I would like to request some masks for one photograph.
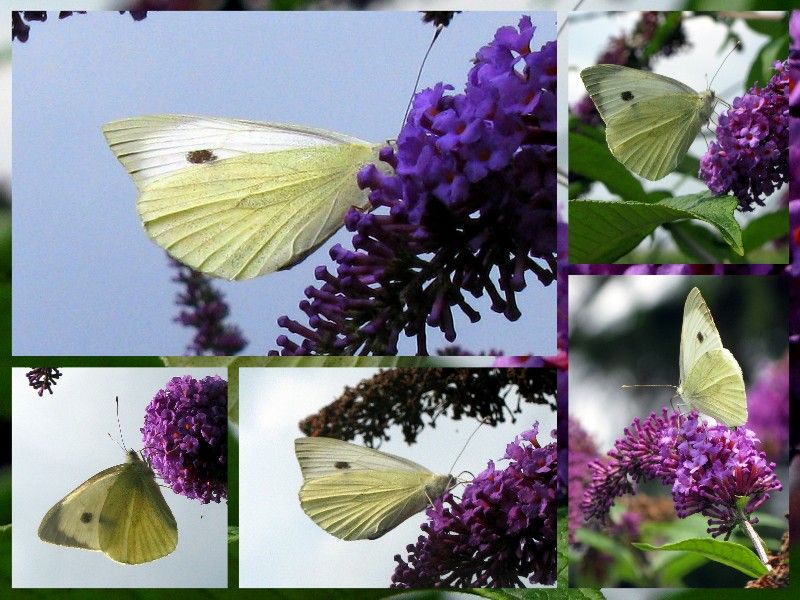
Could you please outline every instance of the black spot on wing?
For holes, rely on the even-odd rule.
[[[212,150],[204,149],[202,150],[196,150],[187,152],[186,157],[187,161],[193,164],[201,164],[211,162],[217,159]]]
[[[634,94],[630,91],[623,91],[621,94],[621,99],[624,101],[629,101],[633,99],[634,98]]]
[[[702,333],[701,332],[697,332],[697,338],[700,343],[701,343],[704,341],[704,337]]]
[[[91,522],[93,518],[93,514],[90,512],[83,512],[80,517],[80,521],[85,524],[87,524]]]
[[[350,463],[345,461],[336,461],[333,466],[337,469],[350,469]]]

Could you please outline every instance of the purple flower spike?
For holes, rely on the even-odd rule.
[[[523,587],[525,581],[552,585],[556,576],[556,500],[557,454],[555,442],[541,448],[537,440],[538,424],[533,429],[522,434],[507,447],[505,457],[510,463],[504,470],[498,470],[493,462],[465,488],[460,501],[448,494],[427,511],[429,521],[421,526],[425,535],[419,537],[417,543],[406,548],[409,553],[407,561],[396,555],[398,565],[392,578],[392,588],[442,587],[466,588],[481,587]]]
[[[659,417],[654,413],[644,421],[636,418],[630,428],[625,428],[625,437],[617,441],[605,460],[591,462],[592,482],[584,493],[581,508],[586,519],[598,518],[605,521],[615,497],[635,492],[634,484],[640,480],[655,479],[672,486],[672,495],[677,515],[682,518],[699,512],[708,518],[708,531],[714,538],[724,534],[726,540],[738,524],[744,521],[758,522],[751,514],[769,498],[769,492],[783,488],[774,472],[775,464],[768,462],[754,433],[743,427],[731,429],[723,425],[709,427],[694,411],[687,416],[665,408]]]
[[[700,162],[700,176],[706,183],[711,191],[717,194],[733,193],[739,200],[739,211],[752,211],[755,205],[763,205],[766,198],[789,179],[789,166],[787,157],[789,144],[789,72],[784,63],[779,62],[774,65],[777,72],[764,88],[753,87],[743,96],[735,99],[730,109],[720,116],[716,130],[717,140],[712,142]]]
[[[188,375],[171,379],[165,388],[158,391],[146,410],[144,427],[140,430],[143,435],[144,448],[143,453],[156,473],[177,493],[191,499],[196,499],[203,503],[218,502],[227,497],[227,382],[218,376],[207,377],[199,381]]]
[[[438,328],[450,343],[457,338],[455,310],[464,313],[472,323],[481,318],[467,298],[487,296],[492,310],[513,321],[521,315],[516,296],[533,277],[548,286],[555,278],[556,116],[556,42],[549,42],[536,52],[529,48],[535,29],[529,17],[521,17],[518,28],[502,27],[493,41],[478,51],[463,94],[451,94],[452,86],[440,83],[417,94],[407,121],[398,137],[397,148],[386,148],[381,152],[382,170],[370,164],[358,173],[359,186],[370,189],[370,202],[381,214],[351,210],[345,217],[346,228],[353,233],[353,251],[335,245],[329,254],[338,263],[335,275],[324,268],[315,272],[320,288],[308,287],[300,307],[308,318],[308,327],[284,316],[279,321],[280,326],[303,338],[300,342],[283,335],[276,341],[282,354],[396,355],[400,334],[417,338],[417,354],[427,355],[426,327]]]

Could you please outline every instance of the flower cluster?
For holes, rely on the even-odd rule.
[[[429,521],[422,526],[423,533],[415,544],[407,546],[408,558],[394,557],[398,564],[392,579],[392,588],[440,587],[467,588],[479,587],[521,588],[527,580],[534,583],[553,584],[556,576],[556,501],[557,451],[554,443],[541,447],[537,440],[538,426],[534,425],[533,429],[522,434],[507,447],[505,456],[510,462],[506,469],[498,470],[493,462],[465,488],[460,502],[449,493],[442,499],[437,499],[427,513]]]
[[[463,94],[450,94],[451,87],[441,84],[417,93],[409,117],[399,136],[396,150],[388,146],[380,152],[381,160],[395,170],[390,176],[370,164],[358,173],[359,185],[370,190],[371,208],[388,210],[388,215],[351,210],[344,219],[348,230],[354,232],[352,252],[336,244],[329,253],[338,264],[335,275],[322,266],[314,272],[322,287],[309,287],[300,308],[308,317],[308,327],[283,315],[277,323],[303,340],[299,344],[283,334],[276,340],[282,354],[396,354],[400,333],[417,338],[417,354],[427,355],[426,327],[437,327],[451,343],[456,337],[453,309],[460,309],[473,323],[481,317],[464,296],[489,296],[492,309],[513,321],[521,315],[515,295],[526,287],[529,272],[548,286],[555,278],[556,116],[556,43],[549,42],[536,52],[529,46],[535,29],[529,17],[521,18],[518,29],[504,26],[496,32],[494,41],[478,51]]]
[[[712,142],[700,162],[700,176],[714,194],[733,193],[739,200],[739,211],[752,211],[755,205],[763,205],[765,199],[788,180],[789,110],[789,74],[785,64],[779,61],[775,65],[776,73],[763,89],[754,86],[744,95],[735,99],[730,109],[720,115],[716,129],[716,140]]]
[[[236,354],[248,344],[239,327],[224,322],[229,313],[229,308],[222,293],[213,286],[207,277],[173,259],[170,259],[178,274],[172,280],[185,286],[184,290],[176,295],[176,304],[190,310],[182,310],[174,320],[184,326],[196,328],[197,332],[192,342],[187,348],[187,353],[194,355],[205,355],[228,356]]]
[[[29,386],[36,390],[40,398],[47,390],[52,396],[53,392],[52,387],[57,384],[57,380],[63,375],[58,368],[35,368],[25,373],[29,382]]]
[[[591,473],[589,469],[589,463],[597,458],[599,453],[594,441],[583,428],[577,420],[570,417],[568,422],[569,451],[567,456],[568,462],[568,520],[569,542],[572,544],[576,543],[575,535],[577,531],[583,524],[583,516],[581,512],[580,505],[586,487],[591,482]]]
[[[12,21],[12,41],[16,39],[21,42],[26,42],[29,37],[30,27],[29,23],[37,21],[42,22],[47,20],[47,11],[11,11]],[[121,14],[129,12],[134,20],[138,21],[144,19],[147,14],[147,10],[133,11],[117,11]],[[60,11],[58,15],[58,19],[63,19],[75,14],[85,14],[87,11]]]
[[[641,16],[630,35],[624,34],[611,38],[606,47],[597,59],[595,64],[612,64],[649,69],[653,59],[659,56],[671,56],[688,44],[682,20],[674,23],[675,14],[653,11],[641,12]],[[590,125],[598,125],[603,122],[591,98],[587,94],[571,108],[571,112],[583,122]],[[658,51],[653,52],[650,44],[657,35],[659,43]]]
[[[299,423],[300,430],[308,436],[323,436],[349,440],[360,436],[369,447],[383,439],[389,439],[389,429],[395,425],[400,426],[405,440],[412,444],[428,420],[433,427],[438,416],[448,413],[454,421],[465,417],[480,420],[493,427],[509,418],[513,421],[523,402],[552,406],[555,392],[555,375],[551,369],[508,369],[430,368],[426,369],[394,369],[382,371],[352,387],[347,387],[339,398]]]
[[[147,408],[142,432],[144,445],[143,455],[147,458],[151,466],[175,492],[191,499],[198,499],[201,503],[218,502],[227,498],[227,382],[218,376],[211,376],[198,380],[187,376],[171,378],[164,389],[158,391]]]
[[[635,492],[633,483],[646,479],[657,479],[671,487],[677,515],[682,518],[699,512],[708,518],[708,532],[714,537],[724,534],[726,540],[738,524],[744,521],[758,522],[751,514],[769,498],[769,492],[783,488],[774,472],[775,464],[768,462],[754,433],[746,428],[731,429],[723,425],[709,426],[694,411],[687,416],[664,408],[660,416],[653,414],[645,420],[635,419],[631,427],[625,429],[625,436],[617,441],[605,460],[591,462],[592,483],[584,492],[581,508],[587,520],[594,518],[605,520],[616,497]]]
[[[760,369],[758,378],[747,394],[749,411],[748,420],[748,426],[757,433],[766,451],[768,456],[785,461],[788,457],[790,407],[789,396],[789,359],[788,355],[782,359],[766,365]]]

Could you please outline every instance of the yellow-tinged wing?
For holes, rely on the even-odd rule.
[[[152,561],[167,555],[176,549],[178,537],[177,525],[172,513],[155,481],[153,470],[133,453],[129,453],[129,459],[110,488],[100,516],[99,540],[101,550],[115,561],[130,564],[139,564]]]
[[[711,313],[698,288],[694,287],[686,298],[683,315],[680,343],[679,365],[680,377],[679,381],[682,383],[693,365],[701,355],[710,350],[723,347],[719,333],[716,327]]]
[[[82,484],[53,506],[43,518],[38,531],[40,539],[57,545],[101,551],[114,560],[122,563],[135,564],[151,561],[171,553],[177,545],[177,524],[155,481],[152,470],[132,451],[127,454],[127,462],[104,470]]]
[[[455,485],[455,479],[448,475],[439,475],[414,462],[397,456],[330,438],[312,437],[295,440],[295,450],[304,480],[299,495],[301,507],[312,520],[329,533],[344,540],[374,539],[383,535],[411,516],[423,510]]]
[[[650,180],[661,179],[676,168],[683,158],[703,125],[707,122],[716,101],[714,93],[709,90],[699,93],[677,80],[649,72],[616,65],[597,65],[582,70],[581,75],[588,92],[606,125],[607,144],[614,157],[632,171]]]
[[[682,398],[688,405],[730,427],[745,425],[748,417],[745,388],[741,369],[731,352],[724,348],[715,348],[699,356],[688,372],[678,391]]]
[[[364,209],[369,205],[365,192],[358,188],[355,175],[364,164],[377,161],[378,146],[334,132],[290,125],[175,115],[167,115],[115,121],[102,128],[112,150],[131,175],[140,191],[137,209],[148,236],[179,261],[199,271],[228,279],[246,279],[292,266],[310,254],[342,226],[344,213],[352,206]]]
[[[100,515],[110,487],[115,482],[125,465],[123,464],[106,469],[87,480],[54,505],[43,517],[38,530],[38,537],[44,541],[58,545],[100,551],[99,532]]]

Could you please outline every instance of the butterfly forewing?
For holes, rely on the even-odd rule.
[[[201,169],[205,163],[243,155],[265,153],[303,147],[343,144],[368,144],[356,138],[325,130],[286,124],[185,115],[153,115],[110,122],[103,126],[103,132],[112,151],[132,177],[140,189],[152,182],[174,172],[185,169]]]
[[[650,180],[658,180],[674,170],[682,160],[696,136],[709,117],[715,102],[714,94],[709,91],[699,93],[677,80],[653,73],[616,65],[600,64],[581,70],[581,77],[588,92],[605,123],[608,146],[613,155],[630,170]]]
[[[99,530],[99,521],[102,507],[109,489],[125,465],[117,465],[100,472],[79,486],[52,507],[43,518],[38,529],[38,537],[44,541],[59,545],[100,551]]]
[[[690,291],[685,303],[682,323],[679,362],[680,376],[680,382],[683,382],[690,368],[702,354],[710,350],[723,347],[719,333],[715,325],[712,315],[699,290],[696,286]]]
[[[101,515],[100,542],[101,550],[115,561],[130,564],[139,564],[158,559],[173,552],[177,545],[178,534],[176,521],[159,488],[155,481],[153,471],[134,453],[129,453],[129,461],[109,490]]]

